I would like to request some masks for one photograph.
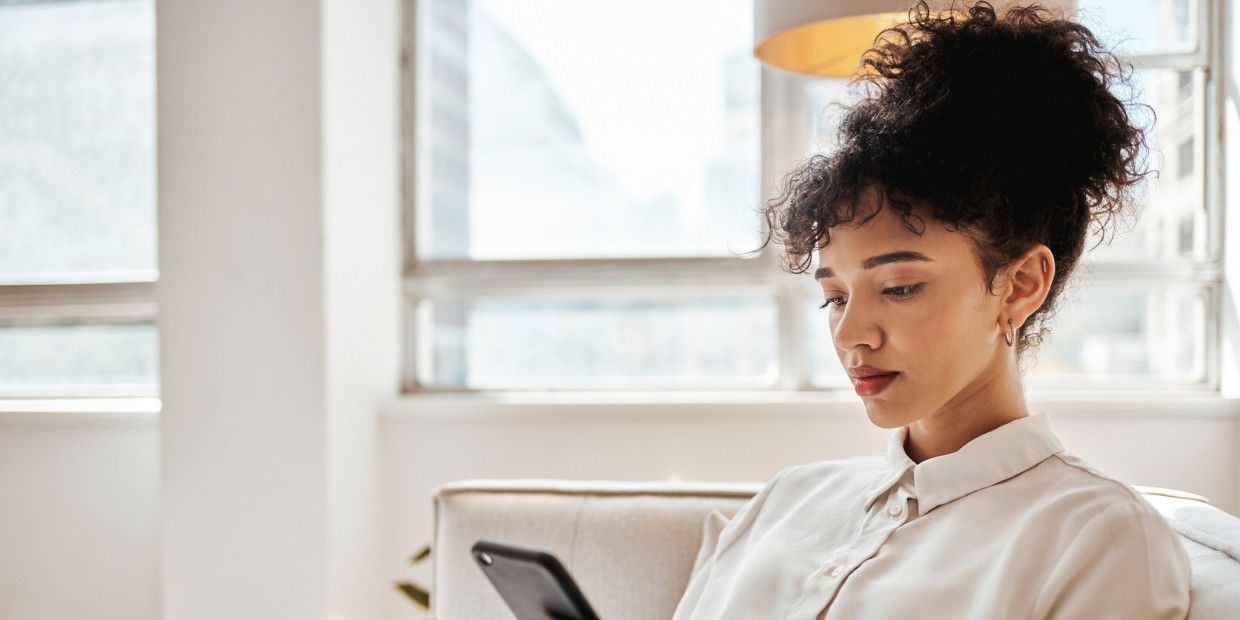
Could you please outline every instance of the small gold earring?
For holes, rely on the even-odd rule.
[[[1012,320],[1008,318],[1007,322],[1009,326],[1011,333],[1012,337],[1010,339],[1007,333],[1004,334],[1005,341],[1009,347],[1014,344],[1015,336],[1015,329]]]

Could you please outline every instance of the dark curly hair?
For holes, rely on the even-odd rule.
[[[774,236],[784,244],[787,265],[794,274],[808,270],[815,252],[830,241],[829,229],[857,218],[857,198],[868,185],[880,189],[881,202],[897,212],[911,232],[922,234],[908,222],[918,205],[951,230],[964,230],[978,251],[988,293],[994,294],[995,275],[1037,244],[1045,244],[1055,256],[1056,272],[1045,303],[1021,327],[1016,351],[1041,345],[1057,298],[1081,257],[1091,223],[1101,232],[1132,202],[1130,189],[1149,174],[1141,156],[1146,130],[1133,125],[1128,106],[1139,105],[1116,97],[1114,87],[1127,84],[1133,68],[1105,49],[1090,29],[1038,5],[1011,7],[1000,19],[988,1],[936,15],[920,0],[910,8],[908,21],[883,31],[861,59],[861,70],[851,81],[865,85],[867,95],[843,114],[834,151],[811,156],[784,177],[780,194],[759,208],[769,227],[760,251]]]

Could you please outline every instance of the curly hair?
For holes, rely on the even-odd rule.
[[[911,232],[922,234],[909,221],[916,205],[951,230],[963,230],[977,249],[988,293],[994,294],[995,275],[1037,244],[1046,244],[1056,259],[1056,272],[1045,303],[1021,327],[1016,351],[1041,345],[1064,284],[1079,262],[1091,224],[1101,232],[1132,202],[1130,189],[1150,173],[1141,157],[1147,131],[1134,125],[1128,107],[1137,104],[1119,99],[1112,90],[1128,81],[1133,68],[1105,49],[1090,29],[1038,5],[1012,7],[1000,18],[988,1],[934,16],[924,0],[910,7],[908,21],[882,31],[861,58],[861,70],[849,84],[865,83],[867,96],[845,110],[833,151],[811,156],[785,175],[780,193],[759,208],[768,225],[763,249],[774,235],[785,247],[785,257],[792,274],[807,271],[816,251],[830,242],[830,229],[857,218],[857,199],[868,185],[879,189],[880,201],[896,212]],[[861,220],[859,226],[878,214],[878,210]]]

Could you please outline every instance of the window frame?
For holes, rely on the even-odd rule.
[[[425,190],[417,181],[429,147],[420,138],[418,111],[426,108],[426,90],[418,87],[426,62],[418,53],[418,0],[402,0],[401,75],[402,332],[401,395],[440,393],[449,394],[523,393],[546,390],[473,388],[423,384],[418,373],[430,363],[430,347],[425,338],[426,315],[423,302],[444,296],[459,300],[534,291],[538,293],[580,292],[595,289],[645,291],[660,287],[707,292],[713,288],[749,286],[773,296],[778,314],[777,358],[779,374],[771,384],[755,391],[839,394],[848,390],[811,383],[810,358],[804,326],[812,299],[806,297],[806,274],[797,277],[782,270],[778,244],[770,244],[753,257],[657,257],[520,260],[472,259],[417,259],[416,215]],[[1168,394],[1200,395],[1218,392],[1223,291],[1222,96],[1218,84],[1224,25],[1221,1],[1197,0],[1197,46],[1193,52],[1123,56],[1135,68],[1201,70],[1199,98],[1202,144],[1194,146],[1195,162],[1201,167],[1202,197],[1206,226],[1204,259],[1171,262],[1137,261],[1097,262],[1091,271],[1095,282],[1102,287],[1132,283],[1150,286],[1200,284],[1206,300],[1204,380],[1199,383],[1150,389],[1150,382],[1083,386],[1051,391],[1076,396],[1089,393],[1130,395],[1137,390]],[[800,79],[763,66],[760,81],[760,183],[763,201],[774,195],[783,174],[797,162],[809,139],[804,94]],[[629,392],[625,390],[581,388],[567,391],[591,393]],[[665,392],[700,392],[704,388],[694,385]],[[762,221],[761,239],[768,234],[767,222]]]
[[[129,272],[97,274],[94,281],[87,275],[60,282],[0,282],[0,327],[151,324],[158,325],[156,295],[157,273],[154,269]],[[85,383],[63,388],[29,389],[13,392],[0,392],[0,399],[110,397],[158,397],[160,393],[158,379],[154,385],[93,385]]]

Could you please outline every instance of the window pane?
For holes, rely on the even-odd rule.
[[[1106,47],[1120,54],[1137,54],[1193,52],[1197,45],[1196,12],[1198,3],[1194,0],[1080,0],[1075,4],[1079,10],[1078,20],[1091,29]]]
[[[154,3],[149,0],[118,0],[0,6],[0,223],[0,276],[35,281],[49,275],[155,269],[155,140]]]
[[[527,259],[532,258],[727,255],[756,249],[759,242],[759,63],[751,54],[752,9],[749,1],[727,0],[600,2],[465,0],[430,0],[423,4],[419,58],[426,99],[419,107],[417,134],[427,142],[419,146],[417,249],[419,258]]]
[[[1206,290],[1193,287],[1143,287],[1095,286],[1085,289],[1079,285],[1066,291],[1056,317],[1052,321],[1047,339],[1038,350],[1027,354],[1029,387],[1052,389],[1080,387],[1112,387],[1124,382],[1146,386],[1158,384],[1192,384],[1205,380],[1205,331],[1209,298]],[[851,384],[841,367],[834,349],[826,310],[817,310],[823,294],[806,298],[813,383],[820,386],[851,388]]]
[[[810,138],[804,155],[833,152],[838,147],[837,134],[846,107],[855,104],[865,96],[864,85],[859,83],[850,86],[846,78],[818,78],[803,78],[806,98],[805,102],[808,115],[807,124],[810,130]]]
[[[1132,260],[1141,259],[1180,259],[1205,258],[1205,235],[1204,184],[1200,162],[1202,154],[1202,110],[1199,92],[1205,75],[1199,71],[1183,71],[1167,69],[1134,70],[1132,82],[1134,91],[1116,92],[1124,99],[1132,98],[1151,107],[1135,106],[1129,109],[1135,123],[1148,129],[1149,150],[1143,151],[1142,165],[1155,171],[1133,190],[1139,219],[1125,216],[1120,227],[1106,233],[1106,242],[1102,243],[1095,230],[1091,230],[1086,246],[1091,258]]]
[[[36,326],[0,326],[0,396],[29,395],[127,394],[153,392],[157,389],[158,355],[156,326],[151,323],[132,324],[103,324]]]
[[[664,299],[584,297],[573,299],[494,299],[428,302],[424,307],[420,333],[429,334],[429,360],[422,365],[422,381],[438,386],[480,388],[610,388],[763,387],[776,379],[777,312],[773,303],[759,295]]]
[[[1049,336],[1030,371],[1030,385],[1034,387],[1057,387],[1089,382],[1136,381],[1151,380],[1172,383],[1191,383],[1205,380],[1205,327],[1207,318],[1208,298],[1205,290],[1191,287],[1141,287],[1095,286],[1078,291],[1068,290]]]
[[[147,270],[156,268],[154,190],[154,4],[149,0],[102,1],[0,5],[0,223],[0,275],[35,281],[44,276],[123,270]]]

